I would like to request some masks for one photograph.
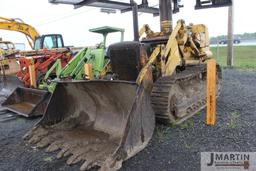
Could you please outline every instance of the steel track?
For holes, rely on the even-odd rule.
[[[189,66],[188,65],[184,71],[178,72],[174,75],[165,77],[162,77],[155,82],[151,95],[151,100],[152,106],[155,112],[156,118],[159,122],[179,124],[196,114],[206,106],[206,87],[207,82],[206,77],[206,72],[207,72],[205,63],[200,65]],[[220,67],[217,65],[217,96],[219,96],[221,91],[222,76]]]

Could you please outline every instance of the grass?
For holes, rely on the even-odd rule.
[[[169,137],[171,136],[169,131],[170,129],[171,128],[177,128],[183,130],[190,129],[194,127],[194,120],[191,118],[177,125],[173,124],[168,125],[171,127],[160,126],[161,125],[156,126],[155,132],[156,134],[156,136],[159,142],[162,142],[167,136]],[[198,113],[198,115],[200,114],[202,113]]]
[[[22,123],[26,121],[25,120],[21,118],[17,118],[16,120],[18,123]]]
[[[234,58],[233,56],[234,67],[245,68],[249,68],[256,69],[256,46],[234,46],[234,52],[233,50]],[[222,66],[228,66],[226,65],[227,57],[227,48],[226,46],[223,46],[219,47],[211,47],[211,50],[218,63]]]
[[[228,124],[228,128],[233,129],[240,128],[241,124],[240,126],[240,113],[237,111],[235,111],[231,113],[230,116],[230,122]]]
[[[192,145],[185,142],[184,141],[185,145],[186,150],[187,149],[191,149],[193,146]]]
[[[49,156],[45,156],[43,159],[44,161],[49,162],[53,161],[53,157]]]
[[[191,118],[190,118],[186,120],[180,124],[177,125],[173,124],[169,125],[173,128],[178,128],[182,130],[189,129],[193,127],[194,127],[194,120]],[[198,113],[198,115],[200,114],[202,113]]]
[[[169,128],[168,128],[161,126],[156,126],[155,133],[156,131],[156,137],[158,138],[159,142],[162,142],[164,140],[168,133]]]

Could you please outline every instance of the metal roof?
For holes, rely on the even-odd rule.
[[[122,12],[132,11],[132,4],[129,2],[120,1],[110,0],[49,0],[50,3],[55,4],[65,4],[74,5],[75,8],[78,8],[84,6],[88,6],[104,8],[115,9],[119,10]],[[148,4],[143,4],[138,5],[138,12],[149,13],[156,15],[160,14],[159,13],[159,9],[154,7],[149,7]]]
[[[131,7],[132,5],[129,1],[111,0],[48,0],[50,3],[55,4],[65,4],[74,5],[75,8],[78,8],[84,6],[88,6],[97,7],[114,9],[121,10],[121,12],[124,12],[131,11]],[[195,9],[215,8],[220,7],[228,6],[232,5],[232,0],[195,0]],[[155,15],[158,15],[159,13],[159,9],[154,7],[150,7],[146,4],[141,3],[143,4],[139,5],[138,6],[138,12],[151,13]]]
[[[126,30],[119,28],[107,26],[103,26],[103,27],[94,28],[89,30],[91,32],[103,34],[111,33],[116,32],[123,32]]]

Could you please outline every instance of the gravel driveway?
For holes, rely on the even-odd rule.
[[[256,72],[250,71],[244,71],[232,69],[223,69],[223,87],[222,94],[217,103],[217,126],[205,126],[205,110],[199,113],[194,117],[178,127],[169,127],[161,125],[157,125],[153,138],[147,148],[129,160],[123,163],[122,171],[141,170],[154,171],[152,170],[167,171],[195,171],[200,170],[200,152],[209,151],[256,151],[256,95]],[[0,112],[0,141],[0,171],[15,170],[19,171],[66,170],[79,170],[80,165],[68,166],[65,163],[66,158],[60,159],[56,159],[54,153],[47,153],[42,150],[33,149],[22,140],[22,137],[40,118],[27,119],[14,115],[10,113]]]

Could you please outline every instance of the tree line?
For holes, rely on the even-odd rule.
[[[256,32],[254,33],[250,33],[236,34],[234,35],[234,39],[247,40],[255,40],[256,38]],[[211,37],[210,39],[210,43],[212,44],[216,44],[218,42],[222,40],[227,40],[227,35],[222,35],[215,37]]]

